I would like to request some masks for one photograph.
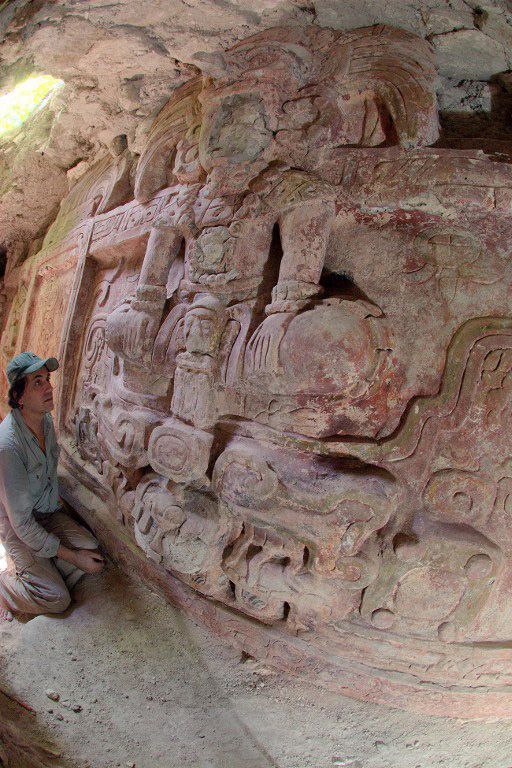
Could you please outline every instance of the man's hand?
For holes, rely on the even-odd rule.
[[[57,553],[57,557],[66,561],[83,571],[91,574],[98,573],[103,569],[104,563],[104,559],[98,551],[85,549],[75,550],[70,549],[61,544]]]
[[[99,573],[103,569],[104,563],[104,559],[98,551],[88,550],[78,550],[74,551],[74,564],[81,570],[87,573],[92,574]]]

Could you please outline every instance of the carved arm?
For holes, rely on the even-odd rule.
[[[161,323],[162,314],[167,296],[166,286],[170,266],[177,256],[181,247],[182,235],[173,227],[158,225],[151,230],[135,297],[126,301],[111,314],[106,323],[106,333],[107,343],[113,351],[139,365],[151,365],[151,361],[154,343]]]

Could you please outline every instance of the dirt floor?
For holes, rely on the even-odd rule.
[[[52,764],[86,768],[331,768],[339,765],[348,768],[509,768],[512,764],[512,723],[474,723],[422,717],[340,697],[273,673],[252,659],[242,659],[225,643],[213,637],[145,587],[131,582],[111,565],[103,575],[85,578],[76,590],[76,602],[63,617],[38,617],[25,623],[14,622],[0,627],[0,672],[3,685],[35,711],[40,730],[63,755]],[[57,702],[47,697],[50,690],[60,697]]]

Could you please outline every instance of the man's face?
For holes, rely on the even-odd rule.
[[[26,382],[24,391],[19,401],[24,410],[31,411],[41,414],[51,411],[54,407],[53,398],[53,388],[50,381],[50,373],[45,366],[39,370],[26,376]]]

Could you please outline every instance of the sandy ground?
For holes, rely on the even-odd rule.
[[[141,585],[132,583],[111,565],[103,575],[85,578],[75,591],[76,603],[61,617],[38,617],[25,623],[4,624],[0,629],[0,669],[3,680],[18,697],[34,708],[45,733],[62,751],[63,761],[79,768],[314,768],[345,766],[349,768],[509,768],[512,764],[512,723],[474,723],[422,717],[340,697],[270,672],[252,659],[243,659],[228,646]],[[46,690],[53,690],[60,696],[58,703],[47,698]]]

